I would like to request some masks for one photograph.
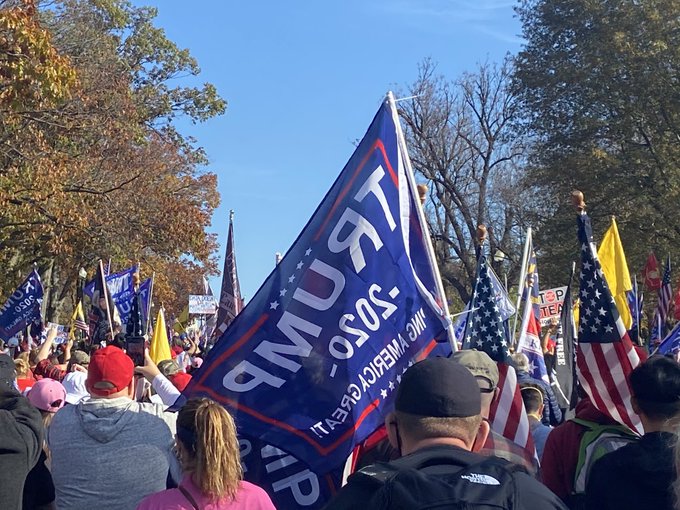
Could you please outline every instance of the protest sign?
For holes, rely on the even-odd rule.
[[[552,319],[559,319],[567,289],[566,285],[562,287],[559,287],[540,291],[539,297],[540,321],[542,327],[549,326]]]
[[[189,314],[211,315],[215,314],[217,310],[217,303],[214,296],[210,295],[189,295]]]
[[[57,334],[53,342],[57,344],[62,344],[68,342],[68,331],[69,331],[67,327],[63,325],[51,322],[47,322],[47,329],[51,328],[56,330]]]

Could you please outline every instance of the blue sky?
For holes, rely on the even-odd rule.
[[[300,232],[353,151],[353,141],[362,137],[387,90],[403,89],[417,77],[417,65],[428,56],[438,63],[438,70],[452,80],[486,60],[500,61],[507,52],[516,53],[520,47],[520,26],[513,13],[514,2],[503,0],[379,0],[305,1],[134,0],[136,5],[155,5],[160,11],[156,22],[178,46],[189,49],[201,66],[200,82],[212,82],[229,104],[225,115],[198,125],[180,121],[180,130],[196,138],[211,159],[207,169],[217,174],[222,201],[214,216],[211,230],[219,235],[221,269],[230,209],[235,210],[236,257],[242,292],[246,299],[251,298],[274,267],[275,252],[285,252]],[[214,291],[219,294],[221,277],[211,280]]]

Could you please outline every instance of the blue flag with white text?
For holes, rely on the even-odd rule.
[[[334,472],[343,465],[354,446],[373,432],[392,409],[401,376],[412,363],[430,354],[450,326],[444,296],[440,295],[427,244],[429,239],[407,163],[396,110],[386,101],[379,111],[359,146],[294,244],[256,294],[215,345],[185,391],[183,397],[208,396],[230,408],[241,430],[270,446],[288,451],[327,489]]]
[[[133,277],[134,273],[138,271],[138,267],[135,265],[127,269],[118,273],[110,274],[106,276],[106,282],[111,298],[115,304],[121,320],[121,325],[126,326],[132,309],[134,294],[135,296]],[[148,289],[151,281],[148,279],[140,285],[140,291],[142,294],[142,301],[146,300],[148,305]],[[85,286],[84,293],[92,298],[94,290],[94,280]],[[143,309],[144,322],[148,320],[146,316],[146,311],[149,307]],[[147,290],[143,291],[142,286]]]
[[[43,296],[43,287],[38,272],[34,269],[24,281],[6,301],[0,310],[0,338],[6,341],[21,331],[30,324],[41,322],[41,307]]]
[[[665,355],[677,353],[680,349],[680,321],[675,326],[662,342],[659,345],[657,353]]]

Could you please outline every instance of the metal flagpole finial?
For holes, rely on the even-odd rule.
[[[486,239],[487,235],[487,229],[485,225],[484,224],[480,224],[477,228],[477,238],[479,246],[483,245]]]
[[[572,204],[577,210],[580,213],[585,211],[586,205],[584,201],[584,196],[582,192],[578,190],[574,190],[571,194],[571,198]]]
[[[418,184],[417,187],[420,203],[422,205],[424,205],[427,199],[428,186],[425,184]]]
[[[230,210],[229,221],[232,222],[233,222],[234,214],[234,210],[232,210],[234,209]]]

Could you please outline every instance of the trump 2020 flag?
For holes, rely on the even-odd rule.
[[[129,318],[132,308],[132,304],[135,293],[133,281],[133,276],[138,270],[137,264],[118,273],[112,274],[107,274],[105,278],[109,294],[115,305],[118,313],[121,325],[125,326]],[[84,289],[84,293],[92,299],[95,289],[95,281],[91,281]]]
[[[433,259],[427,228],[418,199],[393,101],[390,95],[378,112],[359,146],[295,242],[250,302],[225,331],[184,393],[184,397],[207,396],[220,402],[232,410],[241,429],[269,445],[288,451],[317,474],[327,473],[344,463],[354,446],[381,425],[392,406],[401,377],[411,363],[429,354],[439,338],[450,335],[450,322],[440,280]]]
[[[41,322],[41,307],[43,296],[43,287],[38,272],[34,269],[24,281],[6,301],[0,310],[0,338],[6,341],[34,322]]]

